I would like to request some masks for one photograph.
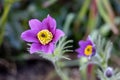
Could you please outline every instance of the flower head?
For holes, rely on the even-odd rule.
[[[76,52],[80,53],[78,55],[78,57],[86,56],[85,57],[91,58],[90,57],[95,55],[96,52],[95,45],[91,40],[89,36],[88,39],[85,41],[81,40],[80,42],[79,40],[79,46],[80,46],[77,50],[76,48]]]
[[[49,54],[53,53],[55,44],[60,38],[60,37],[64,36],[64,32],[59,29],[56,29],[56,22],[54,18],[53,18],[49,15],[48,14],[47,18],[43,19],[43,20],[42,22],[37,19],[31,19],[29,22],[30,29],[25,31],[21,34],[21,38],[26,41],[29,42],[31,42],[32,43],[30,49],[30,53],[34,53],[40,51],[44,52],[45,53],[49,53]]]

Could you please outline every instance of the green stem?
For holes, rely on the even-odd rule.
[[[100,14],[106,23],[110,24],[111,26],[110,27],[115,34],[118,34],[118,31],[116,27],[111,19],[110,17],[109,19],[109,15],[104,8],[104,6],[102,4],[102,1],[105,1],[105,2],[103,2],[106,6],[107,5],[109,4],[107,3],[106,2],[106,0],[96,0],[97,2],[97,6]]]
[[[85,0],[82,7],[79,12],[77,19],[81,21],[85,16],[86,12],[87,12],[89,5],[91,1],[92,0]]]
[[[79,66],[79,59],[75,59],[77,60],[70,60],[61,62],[63,63],[62,67],[68,67]]]
[[[66,74],[63,72],[62,71],[60,67],[58,62],[54,63],[54,66],[57,73],[60,77],[62,80],[69,80]]]
[[[9,2],[9,0],[8,1],[6,0],[5,2],[4,11],[0,21],[0,46],[2,44],[5,30],[5,24],[7,20],[8,14],[12,5],[12,2]]]
[[[85,66],[86,67],[81,70],[80,71],[80,75],[82,76],[81,79],[83,80],[87,80],[87,75],[86,77],[87,73],[87,70],[86,72],[87,67]]]
[[[75,20],[75,29],[77,30],[80,25],[80,23],[85,16],[88,9],[89,5],[90,4],[91,0],[85,0],[82,7],[78,13],[76,20]],[[77,29],[76,28],[77,28]]]
[[[91,1],[92,0],[83,0],[84,2],[82,7],[78,13],[76,20],[75,18],[74,27],[74,31],[76,39],[78,39],[80,35],[78,36],[77,37],[79,30],[80,24],[84,17],[85,17],[86,13],[87,12],[89,8],[88,8]]]
[[[110,21],[108,15],[103,7],[102,2],[100,0],[96,0],[97,2],[97,6],[100,14],[104,20],[108,23],[110,23]]]

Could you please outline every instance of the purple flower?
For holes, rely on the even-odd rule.
[[[96,52],[95,45],[90,39],[90,37],[87,37],[89,38],[85,41],[81,40],[80,42],[79,40],[79,46],[80,46],[77,50],[76,48],[76,52],[80,53],[78,55],[79,58],[83,56],[90,58],[90,57],[95,55]]]
[[[30,29],[25,31],[21,34],[21,38],[25,41],[30,42],[32,43],[30,47],[30,52],[31,54],[36,52],[41,51],[49,54],[53,53],[56,41],[57,42],[63,35],[64,37],[64,32],[59,29],[56,29],[56,22],[54,18],[53,18],[49,15],[48,14],[47,18],[43,19],[43,20],[42,22],[36,19],[31,19],[29,22]]]

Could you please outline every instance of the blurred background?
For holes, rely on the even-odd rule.
[[[70,39],[74,40],[73,47],[74,45],[73,50],[77,48],[78,48],[78,41],[82,39],[86,39],[86,38],[92,31],[96,30],[104,37],[108,40],[110,40],[113,42],[113,46],[112,57],[111,57],[109,62],[113,67],[117,67],[120,68],[120,57],[119,59],[120,53],[120,0],[0,0],[0,80],[60,80],[60,79],[56,73],[55,73],[53,65],[48,61],[42,58],[35,54],[31,55],[29,53],[27,50],[28,47],[26,43],[20,37],[21,33],[26,30],[29,29],[28,22],[30,19],[35,18],[42,20],[49,14],[54,18],[56,19],[57,24],[57,28],[64,30],[69,39]],[[80,76],[78,71],[77,70],[78,66],[76,65],[72,65],[72,67],[68,65],[68,66],[72,73],[70,73],[71,79],[72,80],[80,80]],[[73,52],[68,54],[73,60],[77,58],[77,53]]]

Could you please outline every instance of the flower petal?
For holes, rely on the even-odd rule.
[[[28,30],[24,31],[21,35],[21,38],[26,41],[29,42],[37,42],[38,44],[38,40],[36,36],[37,35],[37,31],[33,30]]]
[[[83,56],[84,56],[84,50],[80,48],[79,48],[75,50],[78,54],[78,56],[79,58]]]
[[[93,46],[92,42],[89,40],[87,40],[86,43],[88,45],[92,45]]]
[[[78,46],[84,45],[86,42],[84,40],[80,40],[78,44],[80,45]]]
[[[56,20],[49,15],[48,14],[47,18],[46,18],[42,21],[43,27],[45,27],[54,34],[56,27]]]
[[[47,54],[52,54],[54,50],[54,45],[55,44],[51,43],[48,45],[44,45],[37,43],[33,43],[30,48],[30,52],[31,54],[39,51],[43,52]]]
[[[33,43],[30,48],[30,53],[33,54],[34,53],[42,50],[42,48],[41,44],[37,43]]]
[[[54,46],[55,47],[53,43],[50,43],[50,44],[43,46],[42,51],[43,51],[47,54],[52,54],[54,50]]]
[[[77,57],[80,58],[84,56],[83,54],[78,54]]]
[[[33,19],[29,20],[29,25],[32,30],[39,30],[39,32],[42,28],[43,29],[42,23],[37,19]]]
[[[94,46],[92,49],[92,55],[90,56],[94,56],[96,53],[96,48]]]
[[[65,35],[63,31],[59,29],[56,29],[54,36],[53,42],[57,42],[61,37]]]
[[[86,47],[88,45],[86,41],[81,40],[80,42],[79,40],[79,44],[80,48],[84,50]]]

